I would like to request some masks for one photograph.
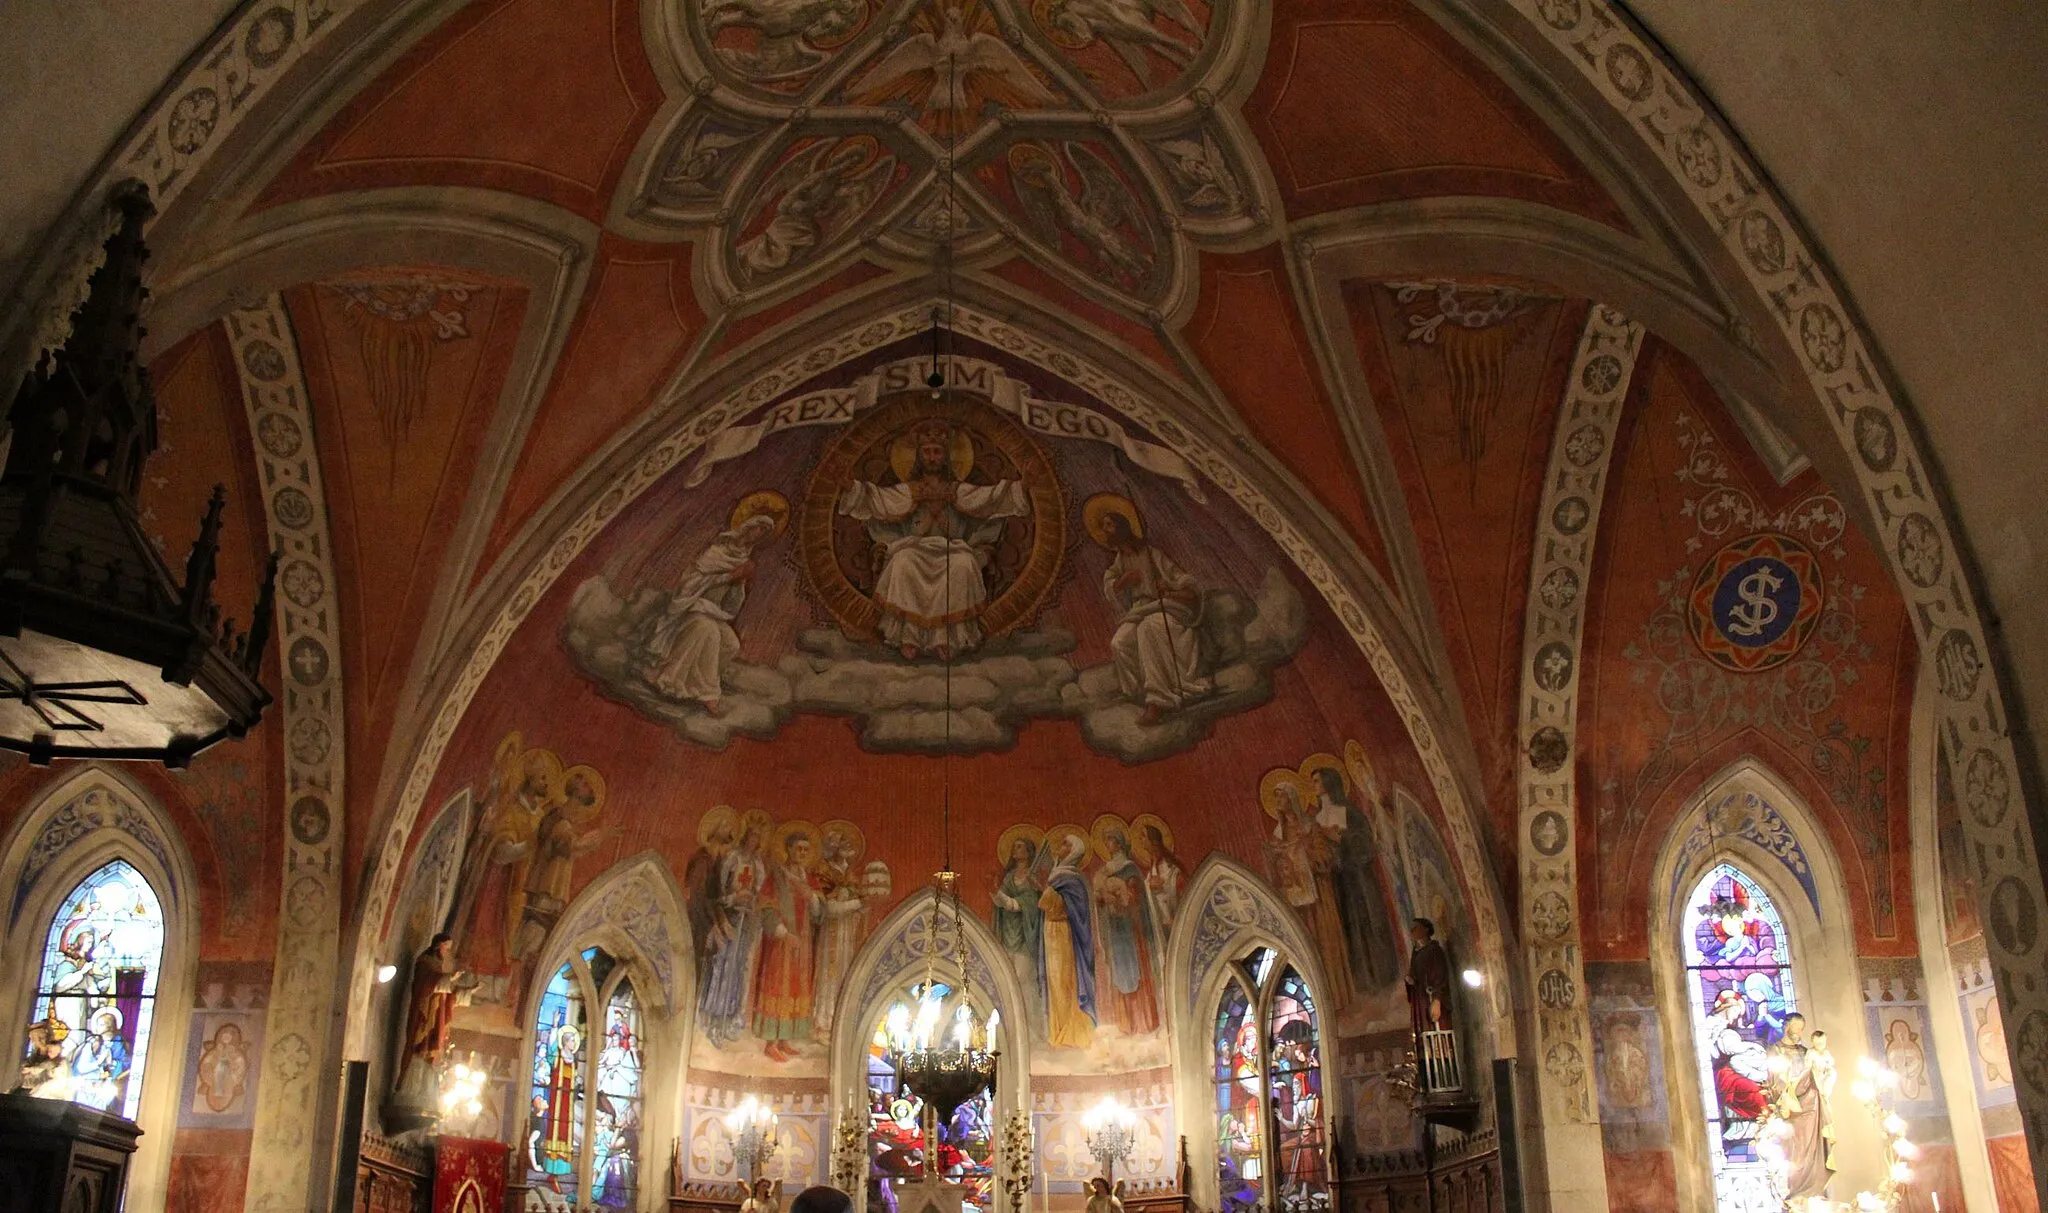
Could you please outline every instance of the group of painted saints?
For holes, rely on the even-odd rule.
[[[802,1043],[826,1038],[845,978],[870,926],[870,904],[888,897],[891,887],[888,866],[878,859],[862,864],[866,840],[858,827],[847,821],[775,823],[766,811],[739,812],[718,805],[699,822],[700,847],[685,868],[684,881],[699,978],[699,1029],[713,1044],[721,1047],[751,1033],[771,1059],[788,1060]]]
[[[982,619],[992,599],[990,571],[1010,520],[1028,517],[1034,505],[1023,481],[1011,478],[973,483],[974,445],[968,432],[942,420],[926,420],[900,437],[888,482],[852,479],[837,492],[835,513],[859,524],[872,549],[875,638],[904,661],[947,660],[977,650],[988,639]],[[1144,521],[1130,498],[1107,492],[1088,499],[1082,510],[1085,530],[1109,556],[1100,584],[1107,606],[1118,616],[1110,645],[1120,696],[1139,707],[1144,725],[1216,691],[1200,635],[1204,595],[1195,578],[1146,538]],[[668,700],[719,714],[741,646],[737,623],[763,548],[787,531],[791,506],[781,494],[765,490],[741,498],[723,530],[700,552],[631,642],[638,678]]]
[[[1354,990],[1377,991],[1397,979],[1399,961],[1394,942],[1389,858],[1365,805],[1380,813],[1377,790],[1362,754],[1346,752],[1352,776],[1332,758],[1308,762],[1304,771],[1279,768],[1262,779],[1261,797],[1273,825],[1265,847],[1268,870],[1279,893],[1310,928],[1330,989],[1328,1000],[1335,1008],[1345,1007]]]
[[[1172,849],[1172,833],[1162,820],[1147,813],[1129,824],[1110,814],[1098,819],[1092,833],[1075,826],[1014,826],[1001,837],[998,850],[1005,863],[993,895],[993,926],[1027,984],[1036,985],[1049,1043],[1054,1048],[1088,1048],[1100,1027],[1112,1025],[1126,1035],[1154,1033],[1164,1022],[1160,994],[1165,946],[1176,918],[1188,870]]]
[[[500,742],[457,878],[454,906],[448,919],[452,929],[467,933],[461,942],[465,957],[473,955],[478,919],[488,902],[485,893],[497,890],[504,956],[517,962],[536,953],[568,904],[576,861],[599,845],[607,835],[600,823],[607,803],[607,784],[602,774],[589,764],[565,765],[551,749],[525,746],[521,733],[511,732]]]

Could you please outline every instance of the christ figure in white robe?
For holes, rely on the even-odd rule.
[[[1110,644],[1121,696],[1143,706],[1139,723],[1154,725],[1164,714],[1214,692],[1214,683],[1204,671],[1200,640],[1196,630],[1200,608],[1200,591],[1194,579],[1159,549],[1143,541],[1125,515],[1112,511],[1103,515],[1103,543],[1116,553],[1103,577],[1105,597],[1123,614]]]
[[[698,556],[649,630],[642,652],[642,672],[650,685],[672,700],[698,703],[715,715],[720,709],[725,669],[738,655],[740,643],[733,624],[745,600],[756,548],[775,533],[778,520],[767,514],[755,514],[721,534]]]
[[[926,424],[914,433],[916,460],[910,476],[902,483],[886,486],[863,481],[849,482],[837,504],[838,512],[866,524],[867,536],[882,549],[882,567],[872,595],[880,613],[879,634],[909,661],[930,653],[942,659],[976,648],[985,636],[979,619],[987,604],[986,567],[1004,529],[1003,519],[1028,515],[1030,503],[1021,481],[1003,480],[991,485],[974,485],[957,478],[949,465],[950,436],[943,425]]]

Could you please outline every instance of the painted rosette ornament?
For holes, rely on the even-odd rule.
[[[1821,619],[1824,597],[1820,567],[1812,552],[1800,542],[1783,534],[1763,533],[1736,540],[1720,550],[1701,568],[1690,593],[1691,634],[1706,658],[1727,669],[1743,673],[1761,672],[1787,662],[1801,649]]]

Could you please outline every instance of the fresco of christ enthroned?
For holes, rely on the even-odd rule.
[[[824,601],[852,637],[880,642],[902,661],[945,660],[976,650],[1028,617],[1056,572],[1060,558],[1058,485],[1043,457],[1009,418],[976,403],[928,401],[920,395],[886,403],[839,439],[813,474],[804,538],[805,562]]]

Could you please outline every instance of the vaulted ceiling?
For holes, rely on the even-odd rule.
[[[1912,454],[1879,409],[1845,441],[1813,378],[1845,371],[1845,324],[1812,260],[1729,139],[1630,30],[1569,0],[1498,10],[1401,0],[1127,4],[1109,0],[493,0],[418,5],[356,0],[301,22],[288,9],[243,10],[109,170],[143,176],[159,193],[153,353],[166,445],[146,501],[170,548],[212,482],[228,483],[249,544],[224,558],[225,597],[245,599],[271,526],[325,528],[283,586],[308,617],[275,674],[295,696],[333,693],[334,716],[285,710],[234,754],[297,797],[299,768],[332,772],[336,897],[379,916],[423,809],[482,777],[507,731],[535,728],[534,696],[591,711],[559,640],[580,583],[641,566],[732,503],[682,493],[678,463],[709,435],[775,402],[919,352],[926,308],[957,300],[967,347],[1055,400],[1064,391],[1189,457],[1219,493],[1158,532],[1256,578],[1269,556],[1311,603],[1302,654],[1247,723],[1218,725],[1214,753],[1100,767],[1101,787],[1126,809],[1188,802],[1351,731],[1379,748],[1449,836],[1461,881],[1496,950],[1516,931],[1530,770],[1577,772],[1577,859],[1638,889],[1667,824],[1699,782],[1740,754],[1766,749],[1838,838],[1866,952],[1912,951],[1905,806],[1920,639],[1897,581],[1916,567],[1865,488]],[[1751,676],[1689,639],[1696,582],[1732,542],[1761,531],[1792,538],[1829,605],[1780,670]],[[873,780],[914,778],[804,721],[756,748],[654,761],[591,870],[658,838],[663,805],[695,786],[761,795],[841,765]],[[1087,753],[1036,724],[985,781],[1048,798]],[[1596,883],[1577,892],[1590,954],[1641,954],[1641,906]],[[615,778],[663,738],[596,715],[548,741],[602,752]],[[1530,688],[1571,696],[1582,748],[1545,758]],[[791,634],[818,614],[792,585],[779,603]],[[248,888],[275,888],[275,860],[248,863]]]

